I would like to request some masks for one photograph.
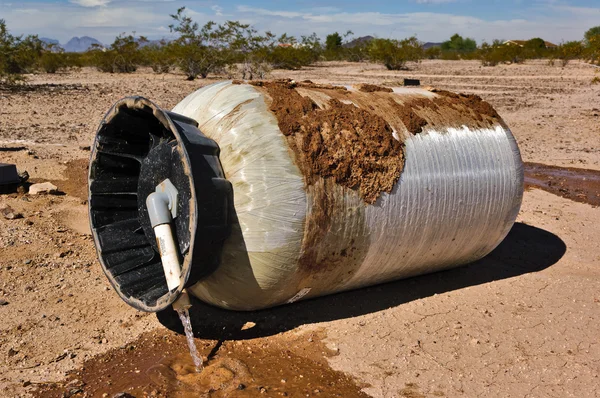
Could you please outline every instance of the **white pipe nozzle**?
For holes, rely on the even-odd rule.
[[[176,289],[180,286],[181,268],[179,262],[179,253],[173,235],[170,224],[173,218],[176,217],[177,197],[177,191],[171,182],[167,179],[157,186],[156,191],[150,194],[146,200],[146,204],[151,224],[154,231],[169,292]]]

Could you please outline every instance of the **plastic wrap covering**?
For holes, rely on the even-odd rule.
[[[501,242],[515,221],[522,200],[523,174],[521,158],[513,136],[501,120],[485,126],[478,122],[444,124],[440,109],[428,113],[435,122],[418,134],[412,134],[375,102],[384,94],[373,93],[373,107],[381,112],[394,130],[394,136],[404,142],[405,165],[400,178],[390,193],[382,193],[375,203],[367,204],[356,191],[321,178],[308,185],[270,107],[271,100],[264,90],[249,85],[224,82],[203,88],[184,99],[173,111],[196,120],[202,132],[217,142],[221,149],[220,159],[227,179],[233,184],[235,212],[232,235],[225,243],[219,267],[213,273],[190,288],[191,293],[209,303],[229,309],[252,310],[466,264],[485,256]],[[403,96],[433,98],[435,94],[422,90],[395,89],[390,95],[402,104]],[[309,95],[321,108],[327,105],[326,91],[302,88],[302,95]],[[362,108],[371,94],[361,93],[356,101],[344,101]],[[324,233],[313,236],[316,223]],[[322,219],[324,199],[327,203],[326,218]]]

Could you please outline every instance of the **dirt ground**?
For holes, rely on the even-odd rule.
[[[517,224],[500,247],[479,263],[452,270],[254,313],[231,313],[195,303],[191,311],[201,353],[215,361],[242,361],[253,377],[242,383],[218,370],[216,382],[238,387],[239,396],[337,396],[412,397],[600,397],[600,209],[541,190],[527,190]],[[0,91],[0,162],[17,164],[19,170],[27,170],[33,182],[52,181],[64,195],[0,194],[0,208],[10,207],[15,218],[0,211],[0,397],[11,397],[65,390],[64,396],[102,396],[126,390],[128,385],[110,382],[101,370],[113,367],[118,374],[146,372],[142,362],[124,360],[143,357],[145,344],[167,352],[186,352],[178,321],[172,313],[148,314],[135,311],[116,297],[97,262],[89,229],[81,172],[99,122],[113,102],[125,96],[140,94],[169,109],[194,89],[213,81],[186,82],[181,75],[156,75],[142,71],[129,75],[108,75],[85,69],[77,73],[29,76],[31,90],[15,92]],[[492,104],[514,132],[525,161],[565,167],[600,170],[600,85],[590,84],[598,69],[576,61],[563,68],[540,62],[484,68],[471,61],[426,61],[405,72],[392,72],[373,64],[330,63],[295,71],[274,71],[271,77],[337,84],[364,83],[394,85],[406,78],[419,78],[422,84],[446,90],[476,94]],[[137,390],[138,396],[160,396],[160,392]],[[288,390],[281,386],[289,380],[294,383]],[[273,376],[285,368],[288,376]],[[281,356],[280,362],[261,359]],[[165,341],[179,348],[167,350]],[[183,381],[181,372],[173,377]]]

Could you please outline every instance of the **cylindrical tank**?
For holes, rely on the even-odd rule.
[[[190,204],[181,212],[194,215],[177,231],[183,265],[182,282],[192,294],[211,305],[234,310],[253,310],[454,267],[474,261],[490,253],[509,232],[519,211],[523,189],[522,161],[513,135],[491,106],[476,96],[413,88],[386,88],[370,85],[343,87],[288,81],[246,83],[231,81],[211,85],[194,92],[164,116],[148,101],[144,106],[173,134],[163,140],[171,146],[171,154],[188,144],[188,153],[175,158],[161,155],[165,150],[138,151],[138,185],[150,177],[149,189],[130,188],[138,207],[117,223],[138,217],[129,227],[151,241],[151,230],[145,226],[143,198],[167,173],[155,178],[157,166],[143,166],[147,163],[185,164],[181,171],[192,180],[180,185]],[[105,172],[97,158],[103,154],[102,137],[127,141],[133,121],[114,127],[120,112],[130,113],[128,102],[122,102],[107,115],[94,147],[90,172],[90,212],[95,239],[106,274],[123,298],[138,308],[154,312],[172,303],[179,291],[169,293],[161,284],[158,267],[152,273],[152,281],[132,263],[118,276],[107,265],[105,251],[110,251],[110,239],[100,240],[98,231],[111,223],[97,223],[99,194],[111,196],[97,177]],[[232,198],[223,189],[203,188],[193,182],[203,165],[194,164],[194,151],[189,148],[190,136],[203,133],[221,148],[212,152],[211,178],[230,182],[233,192]],[[220,214],[218,205],[205,206],[194,203],[205,196],[225,198],[218,202],[227,207],[227,236],[195,251],[203,240],[197,232],[204,214]],[[198,133],[186,132],[176,120],[188,123],[197,122]],[[146,264],[157,260],[146,246]],[[192,238],[185,241],[186,230]],[[144,289],[134,287],[145,282]]]

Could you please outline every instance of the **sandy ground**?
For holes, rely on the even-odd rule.
[[[208,351],[212,341],[225,338],[231,343],[284,345],[289,334],[311,336],[317,331],[324,336],[330,368],[351,375],[367,394],[376,397],[482,396],[549,397],[600,397],[600,247],[600,209],[537,190],[526,191],[518,222],[503,244],[481,263],[446,272],[429,275],[262,312],[247,314],[226,314],[197,304],[192,314],[199,326],[196,331]],[[87,224],[86,206],[76,181],[66,179],[72,166],[68,161],[87,158],[95,130],[106,110],[121,97],[137,94],[153,99],[159,106],[172,107],[191,91],[211,81],[186,82],[181,75],[157,75],[141,72],[128,76],[102,74],[86,69],[76,73],[31,76],[35,90],[16,92],[0,92],[0,162],[16,163],[20,170],[27,170],[34,181],[53,181],[66,195],[35,196],[18,194],[0,195],[0,209],[9,206],[24,218],[6,219],[0,215],[0,300],[0,362],[0,396],[21,396],[36,390],[37,383],[62,381],[68,371],[80,368],[87,359],[135,342],[142,333],[174,326],[172,316],[140,313],[125,305],[111,289],[98,264]],[[478,94],[494,106],[514,132],[525,161],[600,170],[600,85],[590,84],[598,69],[577,62],[560,69],[541,62],[483,68],[476,62],[426,61],[405,72],[391,72],[372,64],[330,63],[293,72],[274,71],[272,76],[339,84],[363,82],[391,85],[405,78],[419,78],[423,84],[454,91]],[[246,321],[256,322],[256,327],[241,333],[240,328]]]

